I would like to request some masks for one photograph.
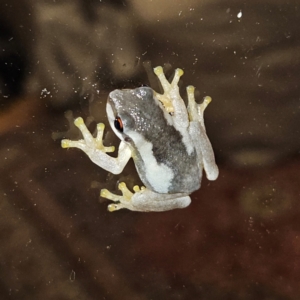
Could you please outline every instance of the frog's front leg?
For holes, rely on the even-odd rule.
[[[133,187],[134,193],[133,193],[127,188],[125,183],[121,182],[118,187],[122,192],[122,196],[113,194],[106,189],[101,190],[100,196],[111,200],[119,203],[110,204],[107,209],[111,212],[125,208],[134,211],[141,211],[145,212],[150,211],[166,211],[179,208],[184,208],[188,206],[191,202],[190,197],[183,193],[173,194],[160,194],[152,191],[144,187],[139,188],[138,186]]]
[[[62,148],[69,148],[73,147],[78,148],[85,152],[93,162],[102,168],[114,174],[118,174],[121,173],[131,156],[131,151],[127,145],[122,140],[119,146],[118,157],[116,158],[110,156],[105,153],[108,152],[113,152],[115,148],[113,147],[104,147],[102,139],[103,139],[104,125],[105,124],[101,123],[97,124],[97,135],[95,139],[87,128],[82,118],[78,117],[80,118],[75,119],[74,124],[78,127],[82,134],[84,139],[83,140],[75,141],[65,139],[61,141]]]

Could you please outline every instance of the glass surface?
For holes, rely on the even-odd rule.
[[[42,1],[0,0],[0,7],[0,241],[0,299],[246,299],[300,299],[300,189],[299,185],[300,165],[300,110],[299,89],[300,67],[299,3],[292,1],[212,1],[131,0],[123,1]],[[163,65],[169,78],[177,67],[185,70],[180,85],[184,98],[186,85],[195,85],[198,104],[206,94],[214,99],[205,112],[206,130],[214,149],[220,174],[216,181],[207,180],[204,172],[201,189],[191,194],[192,202],[188,208],[156,213],[145,213],[122,210],[111,213],[106,208],[112,202],[98,196],[101,188],[117,193],[117,183],[124,180],[130,189],[140,182],[132,160],[120,175],[114,175],[96,166],[78,149],[61,149],[61,138],[81,139],[79,131],[67,121],[79,116],[88,121],[90,131],[94,131],[98,122],[105,122],[105,145],[118,147],[119,141],[108,124],[105,108],[108,93],[117,88],[133,88],[146,84],[159,91],[159,86],[151,68]]]

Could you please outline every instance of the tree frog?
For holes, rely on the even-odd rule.
[[[123,181],[117,186],[123,195],[114,194],[103,188],[100,195],[115,202],[108,206],[108,210],[112,212],[124,208],[134,211],[164,211],[187,207],[191,202],[189,195],[200,188],[203,167],[209,180],[215,180],[219,173],[211,144],[206,134],[204,122],[204,110],[211,101],[211,97],[205,97],[202,104],[196,104],[193,86],[187,86],[188,105],[186,106],[179,92],[178,82],[183,73],[182,69],[176,69],[174,77],[171,84],[166,78],[161,66],[154,68],[154,72],[158,78],[164,90],[164,94],[159,94],[149,87],[140,87],[133,89],[114,90],[109,94],[106,108],[108,120],[113,131],[121,140],[118,152],[118,157],[110,157],[107,152],[114,152],[114,147],[105,147],[102,140],[104,128],[104,124],[100,123],[97,126],[97,136],[93,137],[80,117],[75,119],[74,123],[82,133],[84,139],[77,141],[63,139],[60,145],[64,148],[76,147],[85,152],[93,162],[102,168],[114,174],[120,174],[131,157],[132,157],[141,180],[145,186],[134,186],[132,193]]]

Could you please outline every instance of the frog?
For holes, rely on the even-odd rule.
[[[120,174],[130,159],[133,159],[137,172],[144,186],[135,185],[131,191],[124,182],[119,182],[118,187],[122,195],[115,194],[105,189],[101,189],[100,196],[113,201],[108,207],[108,211],[112,212],[122,209],[143,212],[159,212],[188,207],[191,202],[190,194],[199,189],[201,184],[203,169],[208,180],[216,180],[219,175],[219,171],[212,146],[206,132],[204,121],[204,111],[212,99],[208,96],[204,97],[203,102],[199,105],[195,99],[195,87],[191,85],[187,86],[187,106],[180,94],[178,85],[180,78],[184,72],[178,67],[171,82],[167,79],[162,67],[159,66],[153,69],[163,89],[163,93],[159,93],[147,86],[143,86],[133,89],[117,89],[110,92],[108,96],[106,107],[107,118],[112,129],[120,141],[117,158],[106,154],[115,151],[115,146],[103,146],[104,123],[98,123],[95,138],[88,129],[81,117],[75,119],[74,124],[81,131],[83,139],[77,141],[66,139],[61,140],[61,148],[78,148],[87,154],[91,161],[103,169],[113,174]]]

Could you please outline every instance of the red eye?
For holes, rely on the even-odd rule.
[[[114,125],[117,130],[121,132],[123,132],[123,124],[121,118],[117,116],[114,122]]]

